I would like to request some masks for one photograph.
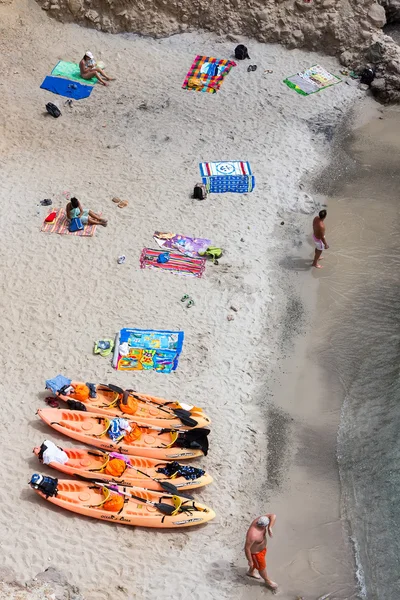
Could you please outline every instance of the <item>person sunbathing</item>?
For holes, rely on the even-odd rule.
[[[102,218],[101,216],[88,209],[83,209],[78,199],[73,197],[67,205],[66,209],[67,217],[70,221],[74,218],[79,218],[83,224],[107,226],[107,220]]]
[[[107,76],[105,72],[96,65],[93,54],[89,51],[87,51],[82,59],[79,64],[80,72],[81,77],[86,80],[89,80],[95,77],[102,85],[106,86],[108,85],[107,81],[111,81],[114,79],[108,76]]]

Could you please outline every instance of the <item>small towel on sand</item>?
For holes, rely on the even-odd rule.
[[[69,232],[69,221],[66,215],[65,209],[58,209],[56,219],[52,223],[48,223],[44,222],[41,228],[41,231],[51,233],[57,233],[63,235],[71,235],[78,236],[91,237],[94,235],[97,225],[85,225],[84,229],[73,232]]]
[[[59,61],[53,69],[51,73],[52,76],[58,76],[66,78],[71,80],[78,81],[86,85],[94,85],[97,81],[96,77],[89,80],[86,80],[80,76],[80,72],[79,65],[75,63],[63,61]]]
[[[93,87],[92,85],[84,85],[78,82],[73,82],[69,79],[65,79],[60,77],[46,76],[46,77],[40,87],[55,94],[77,100],[89,97],[92,91]]]
[[[49,389],[50,390],[55,394],[63,387],[71,384],[71,379],[67,378],[60,374],[55,377],[46,381],[45,384],[45,389]]]

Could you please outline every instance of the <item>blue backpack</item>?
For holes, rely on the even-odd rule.
[[[72,218],[69,227],[69,231],[71,232],[75,232],[84,229],[84,226],[80,218]]]

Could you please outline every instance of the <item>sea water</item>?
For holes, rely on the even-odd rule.
[[[345,144],[345,154],[341,153],[331,174],[341,172],[328,196],[327,239],[331,246],[325,254],[325,269],[320,271],[320,287],[324,305],[320,313],[325,340],[321,361],[328,376],[338,381],[343,392],[341,420],[338,437],[338,457],[342,490],[342,507],[356,555],[361,596],[370,600],[400,600],[400,217],[400,109],[386,109],[381,118],[376,118],[354,132]]]

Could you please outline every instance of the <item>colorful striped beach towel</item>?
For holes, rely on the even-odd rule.
[[[232,67],[236,66],[236,62],[226,59],[221,59],[197,55],[183,83],[182,88],[201,92],[216,93],[222,84],[224,79]]]
[[[255,184],[255,180],[249,162],[239,161],[222,161],[218,162],[204,162],[199,164],[202,181],[206,186],[208,192],[213,193],[223,193],[227,192],[238,193],[247,193],[253,191]]]
[[[206,260],[201,258],[195,258],[189,257],[179,254],[168,252],[161,250],[155,250],[147,248],[143,248],[140,258],[140,268],[157,268],[184,275],[196,277],[200,278],[204,274]],[[169,259],[167,262],[157,262],[160,255],[168,255]]]
[[[74,232],[69,232],[69,221],[67,218],[65,209],[56,209],[57,215],[55,221],[51,223],[44,222],[41,228],[41,231],[49,233],[55,233],[63,235],[70,235],[84,237],[91,237],[94,235],[97,225],[85,225],[83,230],[81,230]]]

